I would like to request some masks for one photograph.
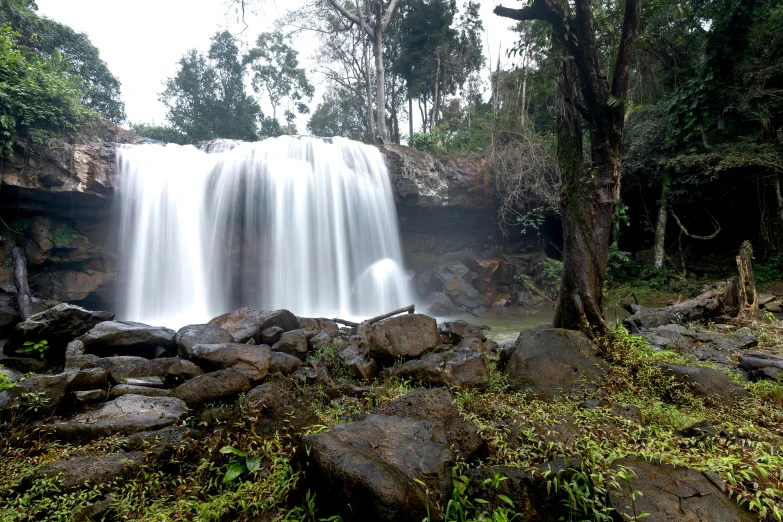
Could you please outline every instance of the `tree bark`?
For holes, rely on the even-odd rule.
[[[736,260],[738,271],[738,305],[739,303],[738,317],[744,319],[755,320],[758,316],[758,309],[755,281],[752,265],[752,248],[749,242],[745,241],[742,245]]]
[[[655,232],[654,255],[654,268],[660,271],[663,267],[663,263],[665,254],[665,234],[668,218],[668,212],[662,200],[658,213]]]
[[[557,39],[567,52],[566,68],[574,67],[578,74],[582,103],[577,97],[574,82],[564,80],[561,84],[565,110],[558,134],[559,152],[563,181],[561,197],[564,234],[563,276],[558,304],[553,323],[556,327],[584,330],[589,333],[607,330],[603,314],[602,294],[612,230],[612,218],[618,194],[624,120],[624,100],[627,96],[633,50],[638,33],[641,13],[641,0],[626,0],[622,28],[611,83],[602,67],[597,45],[590,0],[574,0],[573,15],[553,0],[533,0],[526,8],[512,9],[497,5],[494,14],[518,20],[541,20],[550,24]],[[591,163],[586,169],[576,164],[577,136],[581,144],[581,132],[576,133],[578,114],[589,124]],[[572,72],[564,69],[564,77],[573,77]]]
[[[13,256],[14,281],[17,292],[18,307],[23,320],[27,320],[33,314],[32,303],[32,299],[29,288],[27,275],[26,260],[23,250],[19,247],[14,247],[12,252]]]
[[[409,96],[408,101],[408,109],[409,136],[409,140],[412,139],[413,133],[414,135],[413,124],[413,100]]]

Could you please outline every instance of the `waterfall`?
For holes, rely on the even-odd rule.
[[[208,151],[189,146],[147,144],[118,147],[120,246],[119,316],[126,319],[175,327],[200,322],[242,306],[268,310],[286,308],[301,316],[368,318],[411,303],[410,290],[404,273],[393,197],[383,157],[377,148],[340,138],[327,139],[287,136],[255,143],[227,142],[211,143]]]

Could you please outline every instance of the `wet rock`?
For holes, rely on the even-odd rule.
[[[295,356],[301,359],[305,358],[308,348],[307,338],[301,329],[283,333],[279,341],[272,346],[272,351],[280,352]]]
[[[172,355],[176,354],[177,348],[174,331],[164,327],[159,327],[128,321],[107,321],[97,325],[79,338],[85,348],[85,353],[91,353],[104,357],[116,355],[129,355],[153,359],[157,356],[156,348],[161,347]]]
[[[379,367],[376,361],[372,360],[369,356],[369,347],[367,342],[362,336],[351,336],[345,346],[338,348],[337,355],[339,359],[349,370],[351,377],[366,380],[372,380],[378,375]]]
[[[676,432],[679,436],[689,438],[698,437],[704,435],[715,435],[717,432],[716,428],[708,420],[703,420]]]
[[[298,438],[305,427],[320,424],[320,420],[310,407],[309,402],[298,394],[294,385],[290,380],[285,379],[270,382],[254,388],[246,394],[243,400],[243,405],[246,411],[253,419],[255,433],[266,436],[273,435],[278,432],[282,435],[287,435]]]
[[[331,320],[327,319],[318,319],[320,331],[328,334],[332,337],[336,337],[341,332],[337,323]]]
[[[747,372],[750,378],[755,379],[762,379],[783,380],[783,358],[774,356],[767,354],[749,354],[745,355],[740,355],[738,359],[740,368]]]
[[[382,361],[393,361],[400,357],[407,359],[418,357],[433,350],[441,344],[441,340],[435,318],[420,314],[406,314],[387,319],[376,324],[371,327],[368,338],[369,344],[369,356]]]
[[[444,292],[435,292],[428,297],[424,305],[425,311],[432,316],[439,317],[447,316],[455,313],[456,308],[453,301]]]
[[[315,351],[324,348],[332,342],[332,336],[325,332],[321,332],[309,339],[308,343],[310,348]]]
[[[729,377],[726,373],[720,370],[710,368],[685,366],[670,364],[660,364],[661,369],[667,374],[672,376],[679,382],[686,385],[694,394],[710,398],[715,398],[727,404],[732,404],[736,401],[750,395],[748,391]]]
[[[430,354],[418,360],[412,360],[392,369],[388,373],[393,376],[432,386],[451,386],[465,388],[483,388],[489,383],[489,366],[485,355],[469,350],[457,350],[442,353]]]
[[[133,377],[125,379],[125,384],[132,386],[146,387],[151,388],[163,388],[165,385],[164,378],[157,376],[145,376],[143,377]]]
[[[447,388],[437,388],[416,390],[377,408],[372,412],[383,415],[422,419],[430,421],[443,427],[449,446],[454,450],[456,458],[460,460],[469,461],[483,457],[488,452],[486,441],[482,438],[476,425],[462,418],[453,400],[451,393]]]
[[[358,520],[373,520],[381,522],[419,522],[428,515],[427,504],[442,501],[451,489],[451,468],[454,458],[441,428],[429,421],[406,418],[369,415],[363,420],[337,426],[327,431],[304,437],[304,443],[309,449],[306,467],[307,480],[317,490],[317,497],[329,503],[332,509],[342,512],[349,506],[352,517]],[[416,481],[423,481],[429,491],[429,500],[423,488]]]
[[[108,394],[107,390],[103,389],[96,389],[98,390],[78,391],[74,392],[74,395],[77,402],[85,404],[90,404],[100,402],[108,398]]]
[[[88,483],[94,486],[102,485],[127,472],[138,470],[143,461],[143,455],[139,452],[128,453],[121,451],[114,453],[106,454],[97,456],[79,453],[47,464],[38,469],[34,474],[34,479],[55,478],[61,482],[64,490],[68,490]]]
[[[500,259],[489,259],[471,258],[466,261],[467,266],[477,274],[477,287],[481,292],[485,292],[491,287],[494,276],[500,265]]]
[[[250,382],[245,373],[231,368],[205,374],[194,378],[177,387],[174,393],[175,397],[182,399],[190,408],[197,408],[212,402],[232,400],[240,394],[251,390]]]
[[[9,382],[14,383],[18,382],[24,378],[24,374],[15,370],[6,368],[0,367],[0,376],[4,376]]]
[[[266,329],[275,326],[279,327],[286,331],[295,330],[298,326],[298,321],[295,315],[286,310],[279,310],[270,312],[258,311],[248,308],[241,308],[235,311],[222,315],[211,320],[209,324],[216,324],[230,333],[238,343],[244,343],[253,338],[257,342],[261,341],[261,334]]]
[[[468,350],[484,353],[487,351],[484,344],[480,339],[476,338],[466,338],[461,341],[456,345],[456,349],[461,351]]]
[[[302,332],[308,340],[318,334],[320,330],[317,319],[307,318],[298,318],[298,329],[302,330]]]
[[[444,292],[455,304],[473,309],[480,306],[482,297],[481,293],[465,280],[455,278],[444,286]]]
[[[69,400],[73,398],[73,392],[80,391],[107,388],[107,373],[101,369],[88,369],[90,370],[71,371],[53,375],[37,375],[23,380],[8,390],[9,406],[25,406],[30,399],[28,394],[41,394],[47,403],[41,405],[40,410],[44,412],[51,412],[68,405]]]
[[[654,462],[649,462],[639,457],[629,457],[617,460],[613,464],[613,469],[627,468],[633,471],[636,476],[629,481],[620,481],[621,489],[608,488],[608,502],[620,515],[624,519],[631,519],[645,513],[650,514],[643,519],[649,522],[668,522],[674,520],[686,520],[696,522],[750,522],[756,519],[751,513],[740,507],[726,495],[704,474],[692,469]],[[631,494],[638,491],[642,493],[631,500]]]
[[[280,340],[281,335],[285,332],[283,329],[277,326],[273,326],[264,330],[261,335],[261,339],[264,344],[271,346]]]
[[[466,470],[464,474],[469,480],[466,494],[471,498],[480,498],[487,502],[483,509],[487,510],[510,509],[509,505],[498,497],[502,494],[513,503],[513,512],[520,514],[519,520],[545,522],[554,522],[558,520],[558,499],[547,486],[547,478],[540,474],[518,468],[503,466],[491,466]],[[506,478],[493,487],[493,481],[496,476]]]
[[[189,358],[192,347],[198,344],[213,344],[234,343],[235,340],[231,334],[219,326],[214,324],[197,324],[183,327],[175,334],[175,341],[178,347],[178,356],[185,358]]]
[[[457,344],[464,339],[471,338],[477,338],[485,342],[487,339],[483,331],[480,326],[474,325],[461,320],[457,321],[443,323],[443,324],[440,328],[441,333],[448,336],[451,344]]]
[[[4,346],[3,353],[9,356],[17,356],[17,350],[23,347],[24,343],[29,341],[36,342],[47,340],[50,347],[46,354],[47,359],[54,361],[63,361],[67,344],[100,323],[114,319],[114,314],[108,312],[90,311],[74,305],[60,304],[32,316],[26,321],[19,323]]]
[[[23,320],[17,308],[17,299],[15,293],[7,293],[1,290],[0,291],[0,338],[7,338],[13,331],[15,326]]]
[[[84,440],[107,436],[114,434],[130,434],[140,431],[160,429],[175,423],[185,414],[187,408],[185,402],[177,398],[171,397],[163,397],[153,398],[136,395],[125,395],[114,400],[103,404],[96,410],[81,413],[67,420],[51,423],[47,425],[58,438],[69,440],[79,439]]]
[[[469,268],[463,263],[458,262],[456,263],[451,263],[445,267],[445,271],[446,271],[454,275],[456,278],[465,280],[466,282],[471,283],[473,279],[473,276],[470,268]]]
[[[168,379],[176,384],[180,384],[186,381],[203,374],[204,372],[202,368],[196,364],[188,360],[177,358],[176,362],[170,365],[167,371],[167,375]]]
[[[548,400],[564,395],[569,395],[594,388],[606,372],[606,363],[598,354],[594,345],[586,335],[578,331],[551,328],[549,329],[530,329],[521,332],[504,370],[513,388]]]
[[[157,387],[152,387],[128,384],[121,384],[111,387],[109,395],[112,399],[126,395],[135,395],[149,397],[169,397],[173,396],[173,392],[168,389],[164,389]]]
[[[97,366],[92,365],[101,358],[93,354],[85,354],[83,355],[78,355],[71,357],[67,357],[65,362],[64,371],[74,371]]]
[[[428,296],[431,292],[432,272],[425,272],[417,274],[414,278],[414,285],[419,296],[424,297]]]
[[[269,372],[270,374],[278,372],[285,376],[287,376],[293,373],[301,366],[302,362],[299,358],[293,356],[282,352],[272,352],[270,361]]]
[[[158,377],[164,377],[168,375],[168,370],[178,359],[173,358],[155,359],[147,359],[142,357],[127,356],[112,357],[98,358],[86,364],[86,368],[102,368],[107,372],[113,383],[123,383],[132,378],[153,376]]]
[[[44,360],[36,359],[25,357],[3,357],[0,363],[6,368],[18,371],[24,374],[33,373],[40,374],[38,373],[43,373],[47,370],[48,366],[47,362]]]
[[[223,344],[199,344],[191,347],[191,359],[206,369],[211,370],[220,370],[232,368],[243,373],[250,379],[254,381],[259,381],[264,379],[268,373],[272,354],[268,346],[259,346],[236,343],[227,343]]]

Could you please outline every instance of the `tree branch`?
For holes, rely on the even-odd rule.
[[[392,16],[400,0],[392,0],[384,16],[382,24],[381,31],[384,32],[389,24]]]
[[[612,81],[612,86],[611,91],[612,95],[619,99],[624,99],[627,92],[630,75],[630,64],[639,30],[641,14],[641,0],[626,0],[621,37]]]
[[[357,25],[363,29],[368,35],[373,36],[374,32],[372,28],[356,15],[348,11],[344,6],[340,4],[338,0],[329,0],[329,2],[341,15]]]
[[[534,0],[531,5],[520,9],[507,8],[501,5],[496,6],[493,13],[499,16],[508,18],[519,21],[538,20],[546,21],[553,25],[558,32],[566,32],[563,23],[564,14],[561,8],[548,0]]]

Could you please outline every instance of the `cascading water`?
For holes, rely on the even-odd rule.
[[[256,143],[224,142],[209,153],[191,146],[136,145],[117,149],[120,178],[120,314],[127,319],[176,327],[190,323],[198,323],[241,306],[268,309],[287,308],[304,317],[370,317],[411,303],[408,286],[401,264],[401,251],[391,188],[383,158],[377,148],[340,138],[280,137]]]

